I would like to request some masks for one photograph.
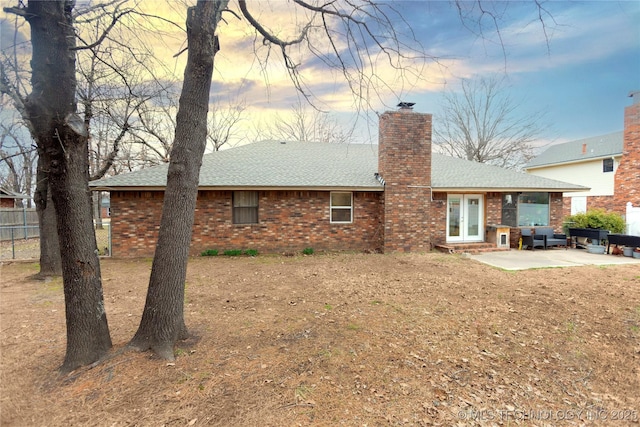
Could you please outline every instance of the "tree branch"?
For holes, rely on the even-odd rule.
[[[95,48],[97,46],[101,45],[111,31],[122,17],[132,12],[131,10],[127,10],[116,15],[115,11],[114,11],[111,23],[107,27],[94,43],[88,45],[82,46],[76,46],[69,49],[75,51],[91,49]]]
[[[4,7],[3,10],[5,13],[17,15],[26,18],[29,14],[27,13],[27,9],[23,7]]]
[[[125,122],[121,129],[119,134],[114,141],[112,150],[101,168],[94,175],[90,176],[89,180],[91,181],[101,179],[113,165],[116,158],[118,154],[119,149],[119,145],[122,140],[126,134],[129,128],[128,122]]]
[[[282,48],[300,43],[307,38],[308,31],[311,26],[311,21],[304,26],[297,38],[287,41],[281,39],[266,30],[250,13],[247,8],[246,0],[239,0],[238,3],[241,11],[243,15],[249,22],[265,39],[265,43],[269,42],[279,46]]]

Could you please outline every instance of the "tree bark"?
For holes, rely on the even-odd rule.
[[[174,360],[173,348],[177,340],[188,338],[188,332],[184,319],[184,286],[196,203],[200,169],[206,144],[208,104],[217,43],[215,31],[229,0],[199,1],[196,6],[189,8],[187,16],[188,57],[176,121],[175,140],[172,149],[163,204],[163,211],[144,311],[139,327],[130,344],[131,347],[142,351],[150,349],[163,359]]]
[[[88,184],[88,136],[81,119],[77,118],[75,99],[76,86],[75,69],[75,37],[72,15],[73,1],[32,1],[28,3],[26,17],[31,26],[32,54],[32,92],[27,99],[26,108],[35,131],[40,154],[43,158],[43,170],[48,174],[49,190],[55,207],[57,231],[60,245],[67,329],[67,350],[61,370],[67,372],[97,360],[107,353],[111,346],[111,341],[104,304],[99,261],[97,252],[95,233],[93,229],[90,192]]]
[[[39,156],[38,159],[36,188],[34,198],[38,219],[40,234],[40,270],[36,277],[43,278],[53,276],[62,276],[62,270],[60,248],[57,232],[55,209],[53,203],[47,174],[44,170],[44,156]]]

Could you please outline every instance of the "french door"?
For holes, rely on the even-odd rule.
[[[447,242],[475,242],[484,241],[483,195],[479,194],[449,194],[447,200]]]

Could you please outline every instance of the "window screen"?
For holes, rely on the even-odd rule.
[[[258,191],[233,191],[233,224],[258,224]]]
[[[348,192],[332,192],[330,197],[331,201],[330,203],[331,219],[331,223],[348,223],[352,222],[352,214],[353,210],[352,199],[352,193]]]

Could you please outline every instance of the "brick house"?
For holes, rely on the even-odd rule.
[[[578,140],[552,146],[531,161],[525,168],[528,173],[543,177],[579,184],[591,188],[585,192],[564,192],[564,215],[574,214],[593,208],[603,208],[609,211],[613,211],[625,216],[628,202],[635,206],[640,206],[640,90],[629,94],[633,101],[632,105],[626,107],[624,113],[624,131]]]
[[[207,249],[256,249],[264,253],[299,251],[307,247],[317,250],[341,250],[397,252],[428,251],[437,246],[495,241],[495,225],[506,227],[513,246],[519,237],[519,226],[550,225],[560,231],[562,222],[562,192],[587,190],[581,186],[433,153],[431,146],[431,115],[413,112],[409,107],[383,113],[380,117],[379,144],[334,144],[305,142],[263,141],[206,155],[203,160],[190,254],[195,255]],[[110,192],[113,257],[151,256],[154,252],[166,180],[167,164],[91,182],[92,189]]]

